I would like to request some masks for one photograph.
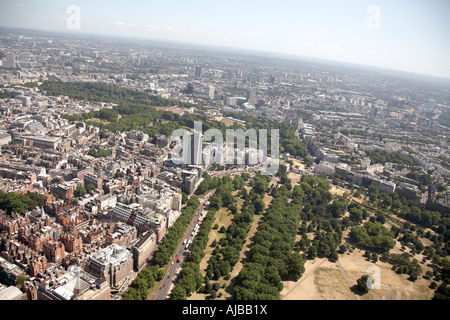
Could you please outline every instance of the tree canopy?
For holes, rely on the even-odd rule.
[[[19,214],[23,214],[28,211],[35,209],[36,207],[40,207],[44,206],[44,201],[43,197],[35,193],[19,194],[12,192],[6,193],[0,190],[0,209],[4,210],[8,214],[15,213]]]

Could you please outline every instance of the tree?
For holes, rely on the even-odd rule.
[[[234,204],[232,204],[228,206],[229,211],[230,209],[231,214],[236,215],[238,211],[238,209],[236,205]]]
[[[173,289],[171,293],[171,300],[186,300],[187,297],[185,289],[181,286],[180,285],[176,285]]]
[[[433,299],[434,300],[450,300],[450,287],[448,283],[444,282],[437,288],[437,289],[434,294]]]
[[[26,280],[26,276],[23,274],[22,274],[18,276],[16,280],[16,286],[22,286],[23,284]]]
[[[181,193],[182,197],[182,204],[185,204],[187,202],[188,198],[187,194],[184,192]]]
[[[369,292],[369,288],[368,288],[367,284],[369,277],[369,275],[363,275],[357,280],[357,284],[356,287],[359,292],[363,294],[367,294]]]
[[[146,280],[141,277],[138,277],[133,281],[131,286],[136,290],[138,295],[139,295],[140,299],[141,300],[145,299],[147,295],[149,286],[148,285]]]
[[[349,217],[353,222],[357,223],[361,223],[363,220],[363,213],[361,209],[354,207],[353,207],[349,209]]]
[[[370,185],[368,190],[371,203],[377,200],[379,195],[379,188],[377,186],[371,185]]]
[[[317,246],[315,245],[311,245],[313,246],[310,246],[307,252],[307,258],[311,260],[315,259],[317,256]]]
[[[287,274],[289,278],[295,281],[296,281],[301,277],[305,270],[304,262],[302,257],[300,254],[296,253],[292,253],[287,257],[286,264]]]
[[[233,180],[233,186],[235,190],[239,190],[243,188],[245,186],[245,182],[243,178],[240,176],[236,175]]]
[[[253,203],[255,207],[255,214],[262,214],[264,210],[265,206],[265,205],[264,201],[260,198],[258,197]]]
[[[388,252],[394,247],[395,243],[393,234],[387,229],[378,222],[374,223],[369,221],[364,224],[364,227],[356,226],[350,230],[349,235],[350,239],[358,245],[365,249],[377,252]]]
[[[13,192],[6,193],[0,190],[0,209],[5,210],[8,214],[15,213],[19,214],[23,214],[27,211],[33,210],[35,208],[44,206],[44,202],[43,197],[35,193],[21,194],[17,194]]]
[[[342,200],[336,200],[330,205],[329,206],[329,210],[334,218],[338,218],[342,216],[347,210],[347,203],[345,199],[340,199]]]
[[[377,262],[378,260],[378,255],[375,253],[373,253],[371,257],[373,262]]]
[[[257,193],[261,195],[266,191],[268,187],[268,183],[266,179],[264,177],[260,178],[256,178],[255,176],[255,182],[253,190]]]
[[[249,173],[245,172],[241,173],[241,176],[244,181],[248,181],[251,177]]]
[[[118,169],[114,176],[116,178],[122,178],[124,175],[124,173],[119,170]]]
[[[220,195],[214,194],[210,202],[210,206],[213,208],[219,209],[223,206],[222,197]]]
[[[234,266],[239,260],[240,259],[239,252],[236,248],[231,246],[228,246],[221,251],[224,260],[228,261],[231,266]]]
[[[86,194],[86,190],[83,186],[79,185],[78,185],[75,190],[74,192],[74,196],[78,198],[79,197],[84,196]]]
[[[91,183],[89,183],[86,188],[86,192],[89,192],[94,190],[97,188]]]
[[[328,259],[333,262],[335,262],[339,259],[339,255],[338,255],[337,251],[331,251],[328,256]]]
[[[141,300],[141,298],[139,294],[135,288],[131,287],[123,294],[122,299],[125,300]]]

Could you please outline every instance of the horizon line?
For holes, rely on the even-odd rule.
[[[324,65],[332,63],[337,64],[344,64],[349,68],[360,68],[362,67],[370,69],[366,71],[379,72],[392,72],[403,73],[402,77],[424,77],[433,78],[426,80],[445,81],[450,81],[450,76],[446,77],[406,70],[368,64],[364,64],[327,58],[321,58],[277,51],[270,51],[259,49],[253,49],[241,47],[214,44],[179,40],[173,40],[165,38],[156,38],[132,35],[123,35],[111,33],[97,33],[89,31],[85,32],[75,30],[65,31],[36,28],[14,27],[0,25],[0,29],[9,29],[19,31],[21,30],[26,31],[53,33],[61,35],[71,35],[88,37],[91,36],[106,38],[114,38],[124,40],[145,40],[151,42],[157,42],[179,44],[200,47],[204,46],[217,49],[224,48],[233,51],[249,51],[246,53],[252,52],[263,57],[270,58],[266,55],[280,55],[285,57],[275,57],[278,59],[304,61],[302,62],[316,63]],[[306,61],[308,60],[316,60],[314,61]]]

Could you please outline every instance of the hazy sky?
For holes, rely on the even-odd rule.
[[[246,0],[125,0],[0,0],[0,26],[28,28],[78,33],[114,34],[124,36],[147,37],[151,39],[166,39],[285,53],[378,66],[450,78],[450,1],[446,0]],[[68,10],[71,6],[77,6],[79,13]]]

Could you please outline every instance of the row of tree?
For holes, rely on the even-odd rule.
[[[348,209],[347,200],[341,196],[332,201],[332,194],[330,193],[331,185],[325,178],[317,176],[303,176],[300,184],[294,187],[294,194],[299,198],[303,199],[305,204],[301,216],[303,221],[299,229],[299,233],[302,237],[298,242],[295,249],[304,253],[307,259],[313,259],[317,257],[323,258],[327,258],[334,261],[338,259],[338,246],[342,243],[343,232],[352,222],[344,223],[342,218]],[[312,241],[309,237],[308,233],[313,233]]]
[[[216,246],[208,262],[206,270],[206,276],[210,279],[218,280],[219,278],[228,276],[240,258],[240,252],[247,238],[253,218],[255,212],[255,208],[253,204],[249,203],[249,199],[246,195],[246,193],[241,192],[240,194],[244,201],[240,211],[239,210],[228,207],[234,216],[230,225],[225,229],[221,231],[225,233]],[[259,198],[257,194],[253,199]]]
[[[187,202],[186,207],[170,229],[167,232],[162,242],[158,247],[151,264],[155,265],[164,266],[169,263],[172,256],[179,244],[189,224],[194,216],[197,209],[200,203],[196,196],[192,196]]]
[[[295,238],[300,219],[300,213],[303,205],[301,197],[296,196],[282,184],[277,190],[273,192],[274,198],[266,210],[264,220],[259,227],[253,239],[253,243],[249,253],[249,262],[245,263],[239,274],[236,278],[234,289],[234,298],[238,300],[271,300],[280,298],[279,292],[283,289],[282,280],[298,280],[304,272],[304,260],[300,254],[292,251],[295,242]]]
[[[187,227],[191,221],[200,203],[197,197],[193,196],[187,201],[187,205],[183,212],[170,229],[159,246],[152,261],[152,265],[147,267],[142,271],[137,276],[123,296],[123,300],[145,300],[148,294],[149,288],[153,286],[156,282],[161,280],[164,276],[164,270],[162,269],[169,261],[178,246]]]
[[[254,209],[253,205],[249,203],[250,199],[249,194],[246,192],[244,179],[240,176],[231,177],[227,176],[212,179],[208,173],[204,173],[203,177],[204,179],[199,188],[199,193],[202,194],[212,189],[216,189],[210,201],[210,209],[201,227],[192,244],[186,264],[183,267],[176,285],[172,292],[171,299],[176,300],[184,300],[189,295],[200,288],[202,282],[199,270],[199,265],[204,255],[204,250],[208,242],[208,238],[215,216],[216,210],[225,207],[229,209],[230,213],[234,215],[231,225],[226,229],[220,230],[226,234],[218,243],[214,240],[213,245],[216,247],[208,263],[205,276],[203,279],[205,292],[210,294],[214,297],[217,290],[210,284],[211,279],[218,279],[219,277],[228,275],[232,268],[239,260],[239,255],[243,245],[246,240],[248,231],[253,218]],[[236,198],[232,193],[237,190],[241,191],[239,194],[244,200],[244,205],[239,213],[236,204]],[[247,179],[250,177],[243,175]]]
[[[123,294],[122,299],[125,300],[145,300],[148,295],[148,291],[155,283],[159,281],[164,277],[164,273],[163,269],[161,269],[157,266],[148,266],[138,274],[137,279],[133,280],[127,291]]]
[[[171,293],[171,300],[185,300],[187,296],[199,289],[204,280],[199,269],[200,263],[204,256],[204,251],[208,243],[209,233],[212,227],[212,225],[215,219],[216,209],[210,209],[204,219],[191,245],[190,251],[186,262],[184,265],[177,282]]]

